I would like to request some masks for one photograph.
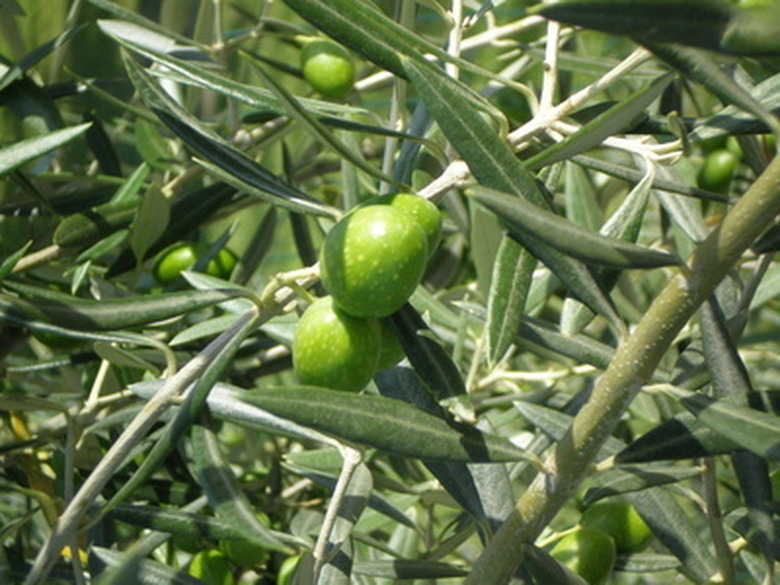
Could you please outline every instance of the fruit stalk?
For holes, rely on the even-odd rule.
[[[596,385],[591,398],[575,417],[567,433],[558,443],[546,463],[546,472],[539,474],[518,501],[514,509],[477,560],[467,581],[467,585],[502,585],[508,582],[520,561],[523,545],[534,541],[543,529],[574,493],[587,474],[599,449],[614,429],[624,411],[655,369],[674,338],[758,236],[771,224],[780,212],[780,157],[776,157],[768,167],[723,220],[698,247],[681,272],[672,278],[632,333],[618,349],[614,358]]]

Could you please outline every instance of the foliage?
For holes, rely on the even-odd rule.
[[[562,556],[555,544],[584,534],[601,499],[638,513],[652,534],[644,546],[607,554],[612,583],[771,583],[776,576],[780,405],[776,330],[780,273],[776,217],[780,211],[778,1],[573,0],[535,4],[527,1],[317,0],[252,1],[12,0],[0,3],[0,332],[3,367],[0,439],[0,581],[14,583],[257,583],[382,585],[399,582],[482,585],[582,582],[572,569],[594,562],[594,541],[583,537]],[[301,384],[293,371],[292,342],[303,311],[324,293],[318,260],[329,230],[389,193],[416,193],[438,207],[417,252],[436,244],[421,282],[403,306],[382,321],[383,366],[358,393]],[[312,90],[301,68],[301,51],[324,38],[351,70],[336,92]],[[187,248],[187,269],[163,283],[153,275],[159,254]],[[227,249],[237,256],[231,270],[208,270]],[[393,291],[392,274],[365,290]],[[317,346],[316,365],[329,357],[328,347]],[[358,300],[375,307],[370,291]],[[729,168],[711,168],[720,156]]]

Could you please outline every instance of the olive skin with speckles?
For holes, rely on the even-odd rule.
[[[379,323],[374,319],[365,319],[352,316],[336,307],[331,296],[316,299],[304,312],[298,324],[292,346],[293,366],[299,381],[303,384],[355,392],[361,390],[370,380],[377,366],[380,353],[381,339]]]
[[[425,198],[409,193],[397,193],[377,197],[369,200],[365,205],[389,205],[406,213],[416,220],[423,230],[426,236],[429,257],[435,251],[441,238],[442,230],[442,219],[440,211],[435,204]]]
[[[411,295],[422,278],[427,261],[428,247],[425,233],[417,221],[405,212],[388,205],[371,205],[357,209],[340,220],[330,231],[326,237],[320,252],[320,266],[322,283],[337,305],[346,312],[356,317],[385,317],[399,309]]]

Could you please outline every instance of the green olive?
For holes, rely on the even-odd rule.
[[[396,334],[388,318],[383,318],[379,320],[380,328],[381,345],[380,354],[377,367],[377,371],[389,368],[399,363],[405,356],[405,351]]]
[[[162,284],[168,284],[180,276],[182,272],[191,268],[195,265],[200,255],[197,247],[191,243],[180,243],[170,246],[158,254],[153,267],[153,274],[156,280]],[[237,262],[237,256],[227,248],[221,248],[216,255],[207,262],[204,273],[208,275],[224,279],[229,277]]]
[[[349,314],[360,317],[385,317],[399,309],[409,298],[421,280],[426,266],[428,249],[425,233],[416,220],[403,211],[387,205],[371,205],[357,209],[340,220],[330,231],[326,237],[320,253],[320,265],[322,282],[337,304]]]
[[[583,514],[580,522],[584,527],[599,529],[609,534],[614,540],[618,552],[624,553],[638,551],[648,544],[652,537],[652,532],[644,520],[631,503],[615,501],[617,502],[601,502],[590,506]]]
[[[732,151],[724,148],[713,151],[706,156],[703,164],[697,176],[698,184],[701,188],[716,192],[723,192],[727,190],[735,171],[738,160]]]
[[[292,346],[293,366],[299,380],[303,384],[318,386],[349,391],[359,391],[369,382],[377,366],[380,350],[380,328],[376,319],[365,319],[351,316],[335,305],[331,296],[315,300],[304,312],[298,324]]]
[[[332,41],[323,39],[312,41],[306,44],[301,54],[301,65],[303,76],[313,88],[324,97],[332,99],[341,99],[346,96],[353,87],[355,75],[355,68],[348,52],[340,45]]]
[[[188,569],[189,574],[205,583],[212,585],[234,585],[235,581],[231,572],[227,559],[223,553],[215,549],[201,550],[193,556]]]
[[[398,193],[378,197],[368,201],[366,205],[389,205],[406,213],[416,220],[425,234],[428,246],[429,256],[433,253],[438,245],[441,238],[442,228],[442,218],[438,207],[427,199],[408,193]]]
[[[562,537],[555,545],[550,553],[556,560],[579,575],[591,585],[601,585],[605,583],[613,569],[616,558],[616,548],[612,537],[603,531],[591,528],[579,527]]]

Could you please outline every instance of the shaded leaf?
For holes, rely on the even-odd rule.
[[[78,331],[102,331],[135,327],[183,314],[235,298],[242,295],[237,291],[223,290],[178,292],[97,300],[89,300],[14,282],[6,281],[5,286],[19,292],[25,299],[0,292],[0,320],[26,326],[30,321],[42,321]]]
[[[229,466],[224,460],[216,434],[201,424],[197,424],[192,427],[193,454],[196,473],[212,507],[218,516],[238,530],[247,540],[271,549],[292,552],[289,548],[276,537],[273,532],[259,521],[256,511],[239,485]]]
[[[715,399],[677,387],[665,387],[666,391],[680,400],[681,404],[696,416],[698,420],[741,447],[768,459],[776,461],[780,460],[780,417],[725,401]]]
[[[223,139],[208,129],[198,120],[182,108],[156,83],[154,79],[131,59],[126,57],[125,62],[129,77],[149,106],[167,126],[208,163],[204,166],[210,170],[217,169],[222,171],[218,176],[228,183],[271,202],[295,211],[333,217],[335,210],[283,182],[248,156],[229,144]]]

